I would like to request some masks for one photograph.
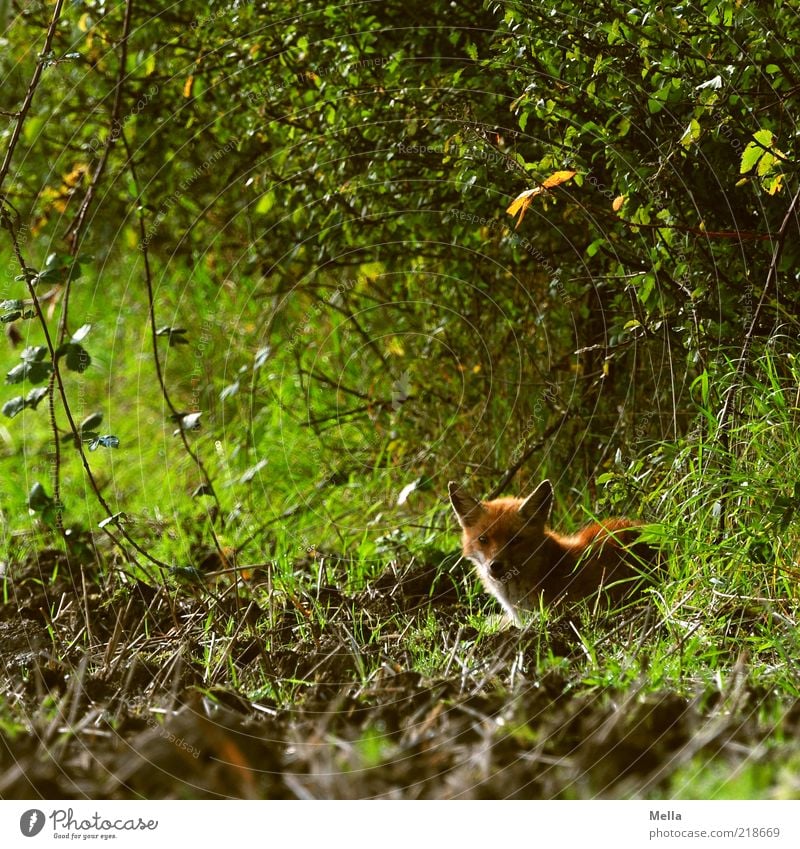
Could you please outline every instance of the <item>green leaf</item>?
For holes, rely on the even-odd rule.
[[[56,352],[56,357],[65,357],[65,362],[68,369],[81,373],[85,372],[91,364],[91,358],[87,351],[80,345],[72,342],[62,344]]]
[[[774,139],[773,133],[768,130],[760,130],[753,135],[754,141],[749,142],[744,151],[741,158],[740,169],[740,174],[744,174],[750,172],[767,152],[764,148],[772,148]]]
[[[686,149],[698,141],[701,135],[701,128],[699,122],[694,118],[692,118],[689,124],[681,137],[680,142]]]
[[[106,435],[100,436],[95,434],[89,443],[88,447],[89,451],[94,451],[100,446],[108,448],[118,448],[120,443],[118,437],[111,435]]]
[[[78,426],[78,430],[81,432],[93,430],[101,424],[103,419],[103,415],[102,412],[95,412],[86,417]]]
[[[78,328],[72,336],[71,341],[75,343],[79,343],[87,336],[91,329],[92,325],[90,324],[84,324]]]
[[[750,142],[745,148],[741,157],[739,174],[744,174],[751,171],[762,156],[764,152],[756,143]]]
[[[52,371],[52,365],[50,362],[26,361],[13,368],[6,376],[6,381],[10,384],[15,384],[28,380],[32,383],[39,383],[47,379]]]
[[[25,399],[25,406],[35,410],[43,398],[45,398],[48,394],[48,389],[43,387],[44,388],[37,388],[30,390]]]
[[[275,202],[275,194],[272,192],[267,192],[260,197],[255,209],[256,213],[261,214],[266,214],[271,210]]]
[[[26,348],[21,352],[20,357],[23,361],[31,363],[42,361],[49,351],[45,346],[31,346]]]
[[[4,404],[2,410],[3,414],[10,418],[14,417],[25,408],[30,408],[35,409],[43,398],[48,394],[47,388],[37,388],[32,390],[25,396],[16,396]]]
[[[774,134],[769,130],[760,130],[753,134],[754,140],[765,148],[769,148],[773,147],[774,141]]]
[[[41,512],[53,505],[53,498],[47,494],[40,482],[35,482],[29,493],[27,503],[29,508],[36,512]]]
[[[18,414],[26,407],[25,398],[22,396],[16,396],[5,403],[2,408],[2,414],[9,418],[13,418]]]

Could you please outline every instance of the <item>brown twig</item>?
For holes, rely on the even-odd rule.
[[[109,131],[100,159],[92,176],[80,207],[67,232],[67,239],[71,248],[71,253],[74,257],[78,251],[82,232],[86,222],[86,217],[98,185],[106,169],[112,146],[116,140],[122,101],[123,85],[126,75],[129,37],[133,10],[133,0],[126,0],[120,49],[120,57]],[[66,308],[62,314],[65,318]]]
[[[158,353],[158,340],[152,277],[144,218],[140,213],[137,217],[141,239],[141,245],[144,267],[144,275],[148,301],[148,311],[155,371],[162,395],[170,411],[178,426],[178,431],[186,452],[200,471],[217,507],[222,510],[210,476],[201,458],[191,447],[182,422],[182,415],[174,405],[167,389]],[[127,155],[127,164],[137,195],[137,207],[144,208],[132,150],[123,130],[121,136]],[[212,530],[212,537],[220,555],[224,555],[216,535]]]
[[[10,215],[4,206],[0,205],[0,222],[4,228],[8,230],[11,236],[14,253],[26,283],[31,301],[43,332],[53,370],[54,380],[58,388],[63,407],[88,480],[97,499],[109,518],[115,515],[102,493],[89,465],[80,432],[75,422],[67,396],[56,352],[39,299],[36,293],[33,282],[34,274],[24,259]],[[117,527],[126,541],[148,560],[160,568],[169,569],[168,565],[159,560],[141,547],[125,530],[118,522]],[[114,542],[119,545],[117,540],[109,534]],[[56,508],[60,510],[60,504]]]
[[[542,448],[553,434],[562,427],[571,416],[573,412],[571,409],[567,409],[551,426],[547,428],[539,439],[528,447],[522,454],[519,459],[508,467],[501,477],[499,482],[487,497],[487,501],[498,497],[501,494],[517,472],[534,453]]]
[[[723,406],[718,416],[718,437],[723,448],[727,454],[730,430],[732,426],[735,403],[747,373],[750,348],[755,337],[761,314],[772,286],[776,283],[779,263],[784,247],[789,226],[795,214],[800,198],[800,188],[799,186],[791,201],[776,235],[770,264],[764,286],[743,341],[741,352],[738,358],[733,382],[727,392]],[[720,532],[724,528],[725,512],[724,507],[720,515]],[[722,500],[724,504],[724,492]]]
[[[17,114],[17,120],[2,164],[0,168],[0,191],[10,168],[12,158],[30,108],[35,92],[38,87],[46,58],[51,51],[52,44],[63,6],[63,0],[57,0],[42,50],[40,54],[23,102]]]

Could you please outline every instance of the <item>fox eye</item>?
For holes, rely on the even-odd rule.
[[[480,535],[478,538],[478,542],[482,544],[487,544],[488,542],[488,537],[484,534],[485,535]]]

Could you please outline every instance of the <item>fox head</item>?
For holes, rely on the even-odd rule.
[[[549,480],[544,480],[526,499],[503,498],[482,502],[469,495],[454,482],[449,483],[450,500],[462,529],[463,555],[474,563],[482,582],[516,620],[518,607],[528,608],[536,604],[532,593],[545,577],[551,565],[546,549],[547,539],[545,528],[550,515],[553,499],[553,488]]]

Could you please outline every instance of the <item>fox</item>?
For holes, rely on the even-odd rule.
[[[573,536],[565,536],[548,529],[553,500],[553,488],[550,480],[545,480],[526,498],[504,497],[488,501],[478,501],[452,480],[448,486],[450,502],[462,529],[463,556],[472,562],[485,589],[495,597],[516,625],[521,625],[523,613],[538,610],[542,603],[548,606],[605,595],[609,602],[615,603],[635,594],[641,586],[640,579],[658,564],[658,552],[648,544],[637,540],[642,522],[620,518],[589,524]]]

